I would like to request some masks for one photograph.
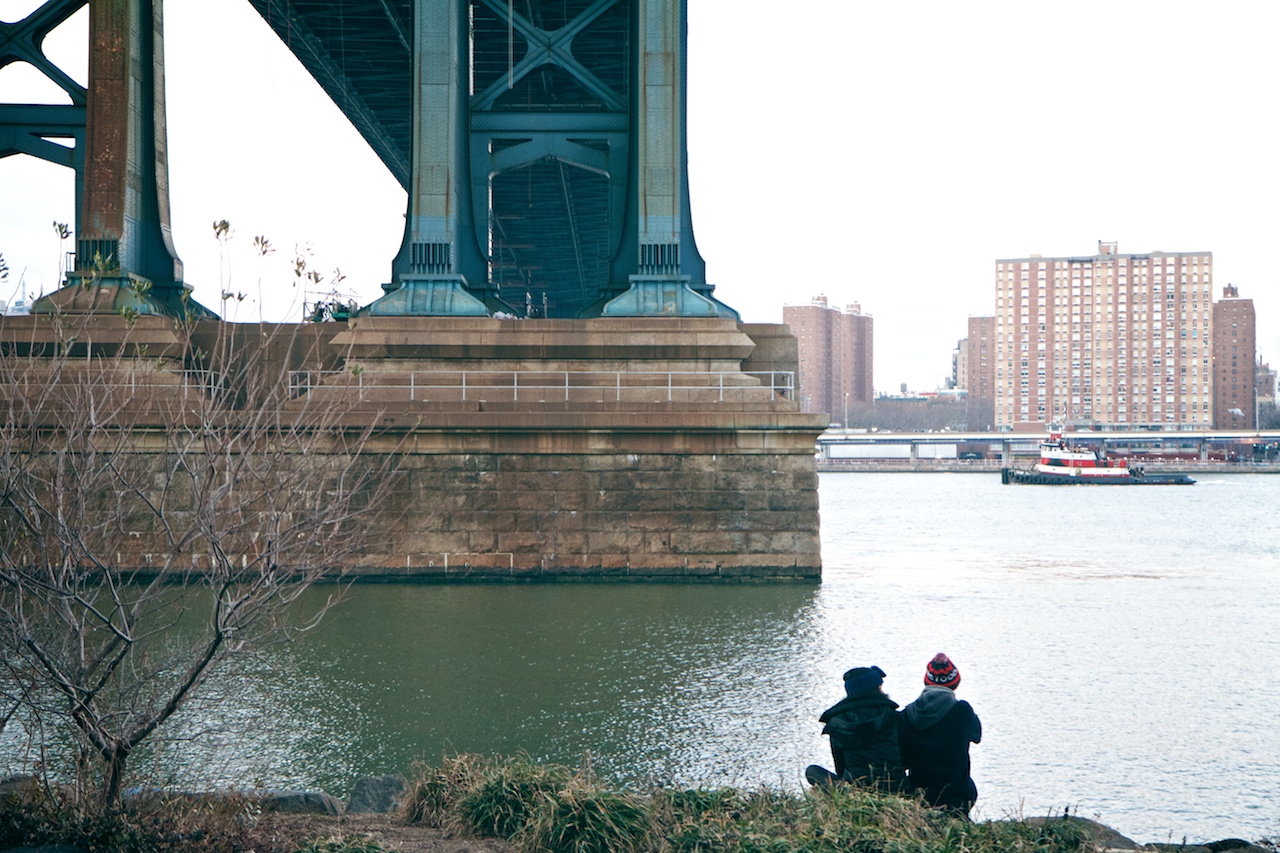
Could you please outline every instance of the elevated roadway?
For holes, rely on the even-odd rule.
[[[828,429],[817,440],[818,463],[821,470],[991,470],[1010,464],[1016,459],[1035,456],[1047,433],[979,432],[895,432]],[[1081,430],[1063,433],[1069,442],[1142,459],[1147,462],[1198,470],[1245,466],[1250,470],[1263,468],[1280,470],[1280,430],[1139,431],[1123,432]]]

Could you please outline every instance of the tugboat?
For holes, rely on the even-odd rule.
[[[1127,459],[1109,459],[1103,451],[1072,448],[1063,437],[1061,427],[1051,425],[1048,438],[1040,443],[1040,461],[1030,468],[1001,468],[1002,483],[1044,485],[1072,484],[1139,485],[1192,485],[1195,480],[1183,474],[1147,474],[1141,465],[1130,465]]]

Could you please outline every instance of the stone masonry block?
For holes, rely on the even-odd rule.
[[[625,530],[592,531],[587,534],[588,550],[592,552],[625,553],[645,553],[647,549],[647,537],[645,533],[634,531],[629,531]]]
[[[522,551],[526,552],[535,551],[541,553],[553,551],[553,537],[550,533],[531,531],[523,531],[521,532],[502,532],[496,534],[496,549],[501,552],[507,552]]]
[[[461,530],[488,531],[498,533],[518,530],[517,521],[517,513],[513,510],[480,510],[471,512],[460,512],[452,513],[444,522],[448,529]]]
[[[742,511],[726,511],[713,509],[691,511],[687,514],[689,519],[689,529],[693,531],[744,531],[758,529],[766,524],[768,514]]]
[[[727,463],[720,460],[727,457],[702,454],[682,454],[674,457],[674,469],[683,476],[690,476],[698,474],[711,474],[723,469]]]
[[[694,473],[676,473],[665,487],[686,491],[709,491],[714,490],[715,486],[716,475],[711,473],[696,472]]]
[[[630,576],[641,576],[655,578],[667,578],[674,579],[686,576],[687,567],[682,560],[679,564],[672,564],[667,561],[652,557],[647,557],[634,558],[629,572]]]
[[[516,491],[503,494],[501,504],[504,509],[512,509],[522,511],[556,508],[557,504],[557,494],[553,491]]]
[[[556,530],[552,536],[552,552],[557,554],[561,553],[570,554],[584,554],[588,552],[588,534],[581,532]]]
[[[498,547],[499,536],[496,532],[487,530],[475,530],[467,532],[467,544],[464,550],[471,553],[487,553],[493,551],[504,553],[509,553],[511,549],[503,549]]]
[[[604,527],[604,523],[599,519],[610,514],[584,509],[572,508],[557,510],[549,523],[556,531],[581,532]]]
[[[687,564],[687,559],[682,555],[670,553],[648,553],[630,555],[631,571],[637,573],[645,571],[660,570],[668,573],[672,571],[683,572]]]
[[[602,524],[607,524],[609,519],[614,519],[616,524],[620,524],[631,530],[652,531],[668,531],[675,528],[674,516],[670,513],[660,512],[651,512],[647,513],[639,512],[618,512],[614,513],[600,513],[601,518],[606,519]]]
[[[670,545],[672,553],[686,555],[738,551],[746,548],[751,541],[752,534],[734,531],[714,532],[676,531],[671,534]]]
[[[595,477],[596,488],[608,491],[618,491],[625,490],[630,491],[664,489],[671,489],[675,484],[675,480],[671,472],[664,472],[656,475],[650,471],[645,473],[609,471],[598,473]]]
[[[752,471],[734,475],[720,474],[715,476],[714,491],[730,492],[739,491],[754,491],[765,492],[779,487],[776,476],[766,471]]]
[[[807,512],[817,516],[819,498],[817,492],[800,492],[772,489],[767,494],[767,505],[771,511]]]
[[[599,511],[608,512],[628,511],[637,512],[668,512],[672,506],[671,492],[651,489],[637,491],[613,490],[598,491],[589,495],[588,508]]]

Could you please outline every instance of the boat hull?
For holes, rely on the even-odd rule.
[[[1062,473],[1012,468],[1002,468],[1001,475],[1003,484],[1050,485],[1192,485],[1196,481],[1185,474],[1149,474],[1129,469],[1100,469],[1108,472],[1104,474],[1082,475],[1071,471],[1079,471],[1083,469],[1067,469]]]

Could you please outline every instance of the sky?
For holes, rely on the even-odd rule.
[[[930,390],[942,384],[969,315],[993,313],[995,259],[1093,255],[1100,240],[1118,242],[1120,252],[1209,251],[1214,254],[1216,295],[1231,282],[1258,310],[1258,355],[1280,365],[1280,125],[1272,117],[1280,82],[1280,51],[1274,50],[1280,3],[1159,0],[1044,2],[882,2],[815,0],[789,8],[764,0],[689,0],[688,150],[693,228],[717,296],[752,322],[781,322],[782,307],[825,294],[833,306],[858,302],[875,322],[874,378],[877,391]],[[166,5],[166,61],[173,238],[196,299],[233,320],[297,318],[303,301],[335,290],[366,304],[379,296],[402,236],[406,194],[341,114],[244,0],[171,0]],[[10,268],[9,291],[22,279],[31,294],[55,287],[61,250],[52,222],[75,223],[71,171],[17,155],[0,160],[0,251]],[[65,96],[29,65],[0,69],[0,102],[66,102]],[[83,10],[46,41],[46,53],[83,84],[88,14]],[[0,21],[21,20],[38,0],[0,0]],[[304,292],[293,272],[300,253],[324,280]],[[215,240],[211,223],[226,219],[234,230],[225,246]],[[259,234],[275,249],[264,258],[253,249]]]

